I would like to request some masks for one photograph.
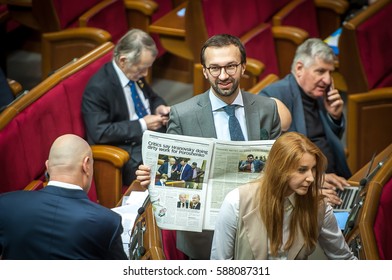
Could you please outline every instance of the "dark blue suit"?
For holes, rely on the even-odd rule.
[[[291,73],[283,79],[263,89],[263,90],[258,94],[279,99],[285,104],[291,113],[292,117],[292,123],[288,131],[295,131],[303,134],[307,136],[307,133],[303,105],[299,86],[295,78]],[[342,119],[342,123],[340,126],[335,124],[330,118],[324,106],[322,98],[317,100],[319,104],[319,113],[328,143],[334,155],[337,172],[337,174],[346,178],[351,177],[351,173],[347,164],[343,147],[340,139],[342,136],[345,129],[345,119],[343,115]]]
[[[192,179],[193,174],[193,170],[191,166],[189,164],[185,164],[183,167],[183,170],[181,171],[180,180],[187,181],[191,181]]]
[[[81,190],[68,189],[52,186],[48,186],[38,191],[22,191],[6,193],[0,196],[0,254],[5,259],[35,259],[39,260],[62,259],[127,259],[122,245],[121,234],[123,230],[120,215],[104,207],[89,200],[85,192]]]

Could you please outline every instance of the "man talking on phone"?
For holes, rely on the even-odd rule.
[[[320,148],[328,159],[328,165],[325,180],[323,193],[327,196],[331,204],[340,204],[341,200],[336,194],[335,189],[341,189],[349,184],[345,180],[352,176],[347,163],[343,147],[341,142],[341,138],[345,129],[345,119],[343,113],[344,103],[337,89],[334,88],[333,80],[331,75],[334,70],[334,64],[335,56],[332,50],[326,43],[319,39],[314,38],[310,38],[298,47],[292,64],[291,73],[281,80],[263,89],[259,94],[279,99],[285,104],[291,113],[292,117],[292,122],[288,131],[294,131],[299,132],[305,135]]]

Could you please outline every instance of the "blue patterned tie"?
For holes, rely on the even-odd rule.
[[[135,111],[137,115],[139,118],[143,118],[147,113],[146,109],[143,104],[136,89],[135,82],[133,81],[129,81],[128,85],[130,86],[131,94],[135,109]]]
[[[235,105],[228,105],[224,107],[223,107],[225,111],[229,116],[229,129],[232,142],[233,141],[244,141],[245,139],[238,120],[235,115]]]

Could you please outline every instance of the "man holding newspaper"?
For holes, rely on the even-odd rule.
[[[169,120],[167,133],[174,134],[210,138],[215,138],[221,140],[233,140],[233,133],[241,133],[244,141],[276,139],[281,133],[281,121],[285,126],[291,119],[279,119],[278,108],[276,102],[272,99],[241,91],[239,82],[246,69],[246,54],[244,46],[238,38],[227,34],[220,34],[212,37],[207,40],[201,50],[201,61],[205,78],[210,82],[211,88],[207,91],[172,107]],[[213,234],[212,230],[200,232],[177,231],[177,248],[184,253],[191,259],[209,259]],[[150,167],[143,165],[136,171],[137,179],[141,181],[142,185],[147,186],[150,182]],[[231,117],[227,109],[228,105],[234,109]]]

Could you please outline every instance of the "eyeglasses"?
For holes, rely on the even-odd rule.
[[[219,76],[221,74],[222,68],[224,69],[226,74],[231,76],[235,74],[239,65],[241,65],[241,63],[237,63],[239,64],[231,64],[224,66],[214,66],[206,67],[211,75],[215,78]]]

